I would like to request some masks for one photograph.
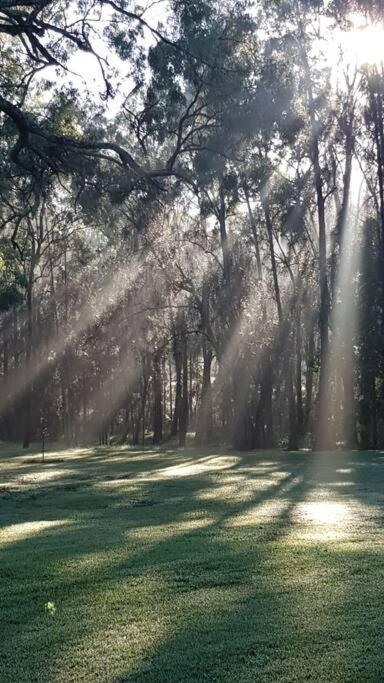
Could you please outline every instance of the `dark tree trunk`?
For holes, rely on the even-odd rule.
[[[24,416],[23,439],[23,448],[28,448],[31,442],[32,420],[32,402],[33,384],[31,380],[32,368],[32,356],[33,334],[33,267],[32,263],[27,285],[27,323],[26,346],[26,361],[25,365],[27,378],[29,383],[27,386],[24,401]]]
[[[358,435],[358,443],[363,450],[374,448],[378,446],[377,396],[376,377],[376,363],[372,363],[372,349],[369,345],[368,339],[365,340],[360,361],[360,380],[359,385],[358,420],[359,424]]]
[[[148,387],[148,377],[146,365],[146,361],[144,361],[143,372],[143,381],[141,403],[141,416],[140,414],[141,422],[141,442],[144,447],[145,444],[145,432],[146,420],[145,422],[146,414],[147,397]],[[140,425],[140,419],[139,422]]]
[[[73,445],[72,421],[73,409],[72,393],[70,386],[70,369],[71,365],[70,356],[70,351],[68,346],[69,324],[69,311],[68,288],[67,257],[67,252],[65,249],[64,254],[64,302],[63,329],[65,338],[64,343],[64,352],[61,365],[61,377],[62,381],[61,385],[62,395],[62,409],[63,429],[65,442],[68,447]]]
[[[132,444],[134,445],[138,445],[139,443],[140,438],[141,416],[141,404],[136,412],[135,410],[135,417],[132,412],[132,417],[134,421],[132,432]]]
[[[311,155],[314,174],[318,221],[319,267],[320,301],[319,321],[320,339],[320,364],[319,385],[314,445],[316,450],[326,450],[329,446],[328,423],[328,387],[327,366],[329,329],[328,331],[329,305],[329,296],[327,270],[326,236],[325,199],[323,188],[323,176],[320,161],[319,138],[321,128],[316,115],[316,104],[314,98],[312,84],[312,78],[306,50],[306,39],[304,27],[300,24],[301,34],[301,53],[307,89],[309,114],[311,129]]]
[[[19,367],[19,347],[18,324],[18,312],[17,308],[14,308],[12,314],[12,325],[13,343],[12,341],[13,351],[14,365],[15,369]]]
[[[175,393],[175,400],[172,423],[171,436],[176,436],[180,427],[180,421],[182,409],[182,362],[183,362],[180,336],[179,329],[175,329],[173,335],[173,351],[174,357],[176,378]]]
[[[303,432],[305,433],[309,431],[311,418],[313,397],[313,380],[315,356],[314,324],[310,324],[307,329],[306,361],[305,386],[305,400],[304,421]]]
[[[8,340],[6,336],[5,337],[3,344],[3,374],[4,378],[7,377],[8,373],[9,365],[9,349]]]
[[[212,352],[203,341],[203,375],[201,396],[201,400],[197,415],[196,432],[196,441],[199,443],[209,441],[212,435],[212,399],[211,376]]]
[[[298,305],[296,316],[296,392],[297,414],[297,428],[298,440],[300,440],[303,434],[303,423],[304,419],[303,408],[302,383],[302,339],[301,316],[301,309]]]
[[[202,344],[203,360],[203,375],[200,405],[198,411],[196,425],[196,440],[200,443],[210,439],[212,435],[212,399],[211,376],[211,368],[213,356],[211,344],[208,338],[209,316],[209,290],[208,283],[204,281],[202,290],[201,311]]]
[[[172,378],[172,364],[171,357],[169,354],[169,360],[168,358],[169,366],[169,418],[172,426],[173,420],[173,398],[172,393],[173,395]]]
[[[273,375],[272,354],[268,349],[262,362],[260,388],[260,396],[255,418],[255,428],[258,436],[256,445],[265,448],[272,448],[274,443],[273,428]]]
[[[344,439],[346,447],[351,449],[356,447],[357,442],[356,425],[355,412],[354,381],[353,368],[345,363],[342,371],[343,393],[343,410],[344,416],[343,425]],[[352,355],[348,354],[348,358],[352,359]]]
[[[292,339],[291,349],[288,349],[287,360],[287,393],[288,403],[289,425],[289,437],[288,446],[289,450],[298,450],[298,440],[297,417],[296,405],[294,387],[294,376],[293,369],[295,354],[295,340]]]
[[[249,369],[244,359],[239,359],[234,370],[233,376],[234,398],[234,408],[232,442],[235,448],[242,450],[247,450],[254,447],[254,430],[251,419],[249,402],[250,390],[250,378]]]
[[[262,280],[262,268],[260,251],[259,238],[255,219],[251,207],[248,189],[246,181],[244,181],[243,186],[244,193],[246,201],[249,219],[255,248],[257,269],[259,279]]]
[[[280,288],[278,279],[276,259],[274,245],[273,230],[273,226],[269,207],[267,199],[263,199],[263,207],[264,211],[267,230],[269,248],[272,270],[274,286],[276,306],[277,308],[279,323],[281,325],[283,316],[280,292]]]

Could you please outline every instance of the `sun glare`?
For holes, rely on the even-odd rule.
[[[384,64],[384,25],[381,23],[368,23],[366,19],[361,14],[353,14],[350,18],[351,28],[347,31],[341,33],[338,49],[341,61],[350,65],[358,67],[371,66],[379,66]]]

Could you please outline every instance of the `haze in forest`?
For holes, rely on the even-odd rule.
[[[109,0],[93,2],[7,2],[0,3],[1,78],[0,83],[1,140],[0,335],[0,439],[24,443],[64,440],[69,446],[93,441],[156,445],[175,437],[182,447],[188,437],[203,445],[219,441],[243,449],[280,447],[295,449],[374,448],[383,446],[384,361],[384,217],[383,12],[380,2],[252,1],[165,0],[140,6]]]

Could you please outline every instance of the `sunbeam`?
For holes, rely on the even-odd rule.
[[[353,172],[360,181],[359,193],[352,195],[348,203],[343,224],[341,228],[341,237],[336,278],[334,282],[333,291],[334,300],[330,324],[332,332],[327,355],[325,359],[327,390],[320,405],[317,429],[322,433],[328,434],[330,444],[337,442],[350,447],[356,446],[357,442],[356,427],[354,421],[353,393],[355,364],[355,351],[353,343],[358,327],[358,304],[356,296],[357,279],[362,253],[359,229],[362,218],[362,198],[363,178],[356,162],[353,167]],[[351,186],[356,188],[356,180]]]

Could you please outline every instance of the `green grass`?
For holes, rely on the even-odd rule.
[[[38,455],[2,445],[0,452],[0,518],[1,522],[0,595],[0,677],[1,683],[85,681],[89,682],[290,681],[382,681],[384,677],[384,453],[287,454],[283,453],[240,453],[233,451],[161,451],[112,448],[53,452],[43,466]]]

